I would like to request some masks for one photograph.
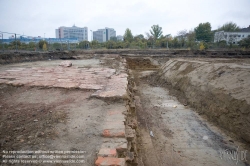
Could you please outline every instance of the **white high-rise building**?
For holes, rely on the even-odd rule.
[[[99,42],[105,42],[106,40],[106,29],[98,29],[97,31],[93,31],[93,40],[97,40]]]
[[[98,29],[97,31],[93,31],[93,40],[97,40],[99,42],[105,42],[109,40],[110,40],[111,37],[116,37],[116,32],[113,28],[109,28],[105,27],[105,29]]]
[[[82,27],[76,27],[75,25],[71,27],[68,27],[62,26],[55,30],[56,38],[77,38],[79,42],[80,41],[84,41],[84,40],[88,41],[88,28],[86,27],[80,28]]]

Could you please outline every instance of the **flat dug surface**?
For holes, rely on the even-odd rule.
[[[117,109],[122,104],[116,103],[110,103],[97,99],[88,99],[93,92],[77,90],[57,89],[53,88],[49,89],[25,87],[16,87],[1,85],[0,88],[0,96],[0,122],[1,126],[0,141],[0,149],[8,151],[19,150],[36,151],[40,150],[61,151],[85,151],[84,156],[85,165],[93,165],[96,159],[96,155],[102,143],[102,139],[101,135],[103,127],[103,123],[107,113],[107,111]]]

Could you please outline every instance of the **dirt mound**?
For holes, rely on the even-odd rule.
[[[127,59],[127,64],[129,69],[157,69],[159,65],[158,62],[153,60],[154,59],[148,58],[127,58],[126,61]]]
[[[71,59],[76,59],[74,56],[76,55],[75,52],[64,51],[62,52],[8,52],[0,54],[0,64],[6,64],[24,62],[29,62],[43,60],[47,60],[64,59],[62,60]]]

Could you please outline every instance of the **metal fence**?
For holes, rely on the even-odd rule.
[[[77,38],[61,38],[63,39],[57,38],[43,38],[40,36],[36,36],[38,37],[23,35],[15,33],[5,32],[0,31],[0,50],[3,51],[49,51],[62,50],[66,50],[77,49],[79,42]]]
[[[39,36],[36,37],[32,36],[23,35],[15,33],[3,32],[0,31],[0,51],[60,51],[66,50],[87,49],[145,49],[166,49],[177,50],[181,49],[192,50],[236,50],[234,49],[241,50],[249,50],[250,46],[246,47],[239,46],[234,44],[228,45],[224,42],[216,42],[218,43],[210,42],[187,41],[183,40],[169,40],[168,38],[162,39],[158,39],[155,41],[151,39],[135,40],[131,42],[125,41],[114,41],[110,40],[106,42],[88,41],[78,41],[77,38],[47,38]]]

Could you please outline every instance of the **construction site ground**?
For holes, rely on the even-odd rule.
[[[232,117],[229,110],[228,117],[217,116],[212,112],[210,118],[204,107],[197,107],[187,98],[189,93],[180,92],[185,86],[179,85],[185,76],[186,83],[194,78],[195,86],[204,88],[202,82],[211,77],[211,87],[223,89],[223,94],[227,92],[237,100],[241,100],[244,108],[249,106],[250,61],[246,59],[229,59],[195,58],[191,59],[175,58],[129,57],[110,54],[96,57],[94,56],[86,58],[78,54],[78,60],[71,60],[72,67],[58,66],[63,60],[49,60],[1,65],[0,70],[0,148],[2,165],[10,165],[10,163],[4,163],[3,151],[82,151],[81,163],[55,163],[50,165],[63,165],[106,166],[110,165],[128,166],[132,165],[147,166],[224,166],[235,165],[248,166],[250,161],[250,149],[248,129],[240,129],[244,134],[238,134],[232,126],[231,130],[225,127],[230,122],[227,118]],[[247,119],[250,115],[245,109],[235,117],[239,127],[248,127]],[[207,73],[219,73],[219,76],[210,76],[197,72],[198,77],[203,79],[197,81],[195,76],[196,68],[200,71],[207,69]],[[228,71],[238,78],[238,82],[228,75]],[[49,165],[44,163],[22,165]],[[229,86],[239,83],[238,87]],[[224,70],[221,74],[218,68]],[[224,83],[228,80],[234,83]],[[222,123],[223,117],[226,122]],[[218,121],[213,119],[217,117]]]

